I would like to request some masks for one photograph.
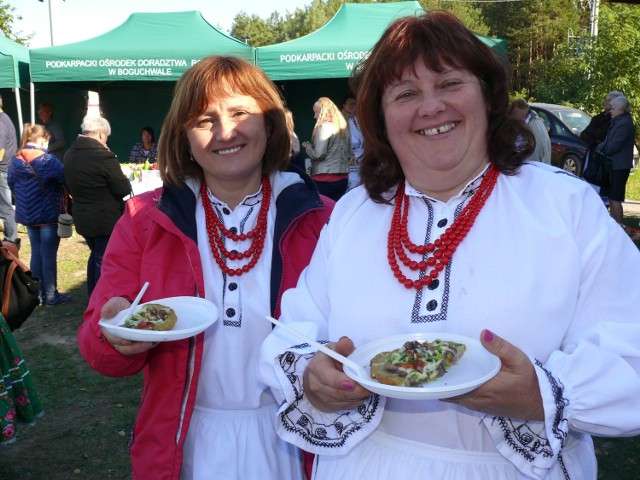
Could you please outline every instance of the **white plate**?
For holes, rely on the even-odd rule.
[[[120,326],[125,322],[126,309],[122,311],[112,319],[101,319],[99,322],[110,334],[127,340],[151,342],[164,342],[184,339],[199,334],[216,321],[218,317],[218,308],[211,302],[202,298],[186,296],[179,296],[154,300],[146,303],[156,303],[170,307],[176,312],[177,320],[175,326],[170,331],[161,331],[139,330]],[[140,304],[136,311],[139,311],[144,304]]]
[[[364,377],[345,365],[344,372],[355,381],[372,392],[389,397],[412,400],[442,399],[461,395],[476,388],[490,379],[498,373],[501,365],[499,358],[487,351],[479,341],[465,336],[448,333],[415,333],[398,335],[375,341],[358,348],[348,357],[364,367],[368,375]],[[439,339],[466,344],[466,351],[458,363],[450,368],[446,374],[434,381],[414,387],[406,387],[386,385],[368,376],[370,370],[369,365],[371,359],[379,353],[396,349],[402,346],[406,341],[417,340],[421,342]]]

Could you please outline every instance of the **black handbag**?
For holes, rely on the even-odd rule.
[[[41,282],[39,278],[33,276],[29,268],[19,260],[15,247],[7,247],[3,245],[0,249],[0,291],[2,295],[1,313],[4,319],[12,331],[20,327],[40,303],[39,295]]]
[[[612,157],[594,149],[590,153],[587,166],[583,173],[583,178],[590,183],[602,187],[610,187],[612,180]]]

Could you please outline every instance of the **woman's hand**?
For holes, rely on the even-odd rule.
[[[343,372],[341,363],[318,351],[305,370],[303,377],[304,394],[312,405],[321,411],[330,412],[341,410],[350,410],[359,406],[372,394],[355,382]],[[325,345],[338,353],[346,356],[353,352],[355,348],[352,341],[347,337],[343,337],[336,343],[332,343]]]
[[[142,342],[126,340],[109,334],[102,326],[101,328],[102,336],[120,353],[124,355],[131,355],[145,352],[157,345],[157,342]],[[102,308],[101,313],[102,318],[112,318],[121,311],[127,309],[131,304],[128,300],[122,297],[115,297],[107,301]]]
[[[470,409],[494,416],[502,416],[526,420],[544,420],[544,411],[537,377],[534,366],[524,352],[488,330],[484,330],[481,334],[481,342],[487,350],[500,358],[502,364],[499,373],[489,381],[467,394],[443,400],[443,401],[460,405]]]

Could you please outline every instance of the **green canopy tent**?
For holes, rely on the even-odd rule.
[[[389,3],[345,3],[323,27],[303,37],[279,44],[256,48],[256,64],[264,70],[282,89],[288,104],[294,115],[297,132],[305,141],[313,128],[312,106],[319,96],[329,96],[339,108],[344,96],[349,93],[347,79],[358,62],[365,57],[391,22],[405,16],[422,14],[426,12],[418,1],[406,1]],[[500,39],[478,36],[485,43],[501,53],[506,53],[506,42]]]
[[[111,124],[113,132],[108,142],[121,161],[127,161],[132,144],[140,139],[139,133],[142,126],[151,126],[158,133],[170,102],[174,83],[186,70],[202,58],[213,54],[234,55],[254,63],[254,48],[223,33],[207,22],[198,11],[147,13],[134,13],[121,25],[102,35],[78,43],[30,50],[32,82],[62,82],[96,91],[100,94],[102,112]],[[80,121],[66,136],[70,141],[79,131]]]
[[[352,69],[361,59],[365,57],[389,24],[400,17],[426,13],[418,1],[408,1],[404,2],[359,4],[344,3],[331,20],[319,29],[303,37],[279,44],[256,48],[256,63],[274,80],[287,80],[344,78],[350,76]],[[484,42],[491,47],[502,52],[507,52],[505,40],[481,36],[477,36]]]
[[[387,3],[355,4],[345,3],[327,23],[317,30],[303,37],[279,44],[256,48],[256,64],[260,67],[274,80],[296,80],[342,78],[349,77],[353,68],[370,50],[390,23],[397,18],[424,13],[422,6],[416,1]]]
[[[0,89],[3,99],[3,109],[9,116],[16,126],[16,131],[21,133],[23,121],[23,112],[22,108],[23,98],[22,92],[27,92],[29,84],[29,53],[28,48],[13,41],[3,36],[0,36]],[[14,95],[7,95],[10,91]]]

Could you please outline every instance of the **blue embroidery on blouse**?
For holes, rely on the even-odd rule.
[[[245,216],[240,222],[240,229],[239,233],[244,233],[246,223],[254,210],[255,206],[260,204],[261,199],[260,198],[261,191],[245,200],[242,205],[251,206]],[[227,318],[223,318],[223,325],[229,327],[240,328],[242,325],[242,310],[239,308],[235,310],[237,318],[232,320]],[[223,204],[213,199],[208,191],[208,196],[210,201],[214,207],[215,213],[224,226],[224,217],[220,209],[223,207]],[[228,287],[229,278],[226,273],[222,272],[223,278],[223,306],[225,303],[225,299]],[[222,260],[226,262],[226,257],[221,253]],[[222,235],[223,241],[226,241],[226,236]]]
[[[438,313],[423,315],[419,314],[425,293],[430,294],[433,290],[429,288],[424,288],[417,291],[411,315],[411,323],[428,323],[447,320],[448,304],[450,296],[450,281],[451,269],[454,257],[452,257],[441,273],[438,280],[442,279],[444,283],[442,290],[442,297],[439,299],[433,299],[428,302],[426,306],[428,311],[436,310],[438,301],[440,302],[440,308]],[[433,200],[426,197],[421,197],[427,206],[428,212],[427,229],[423,245],[427,244],[431,241],[433,234],[432,232],[435,219],[433,204]],[[476,191],[483,177],[479,177],[473,184],[469,185],[463,193],[463,199],[456,208],[454,214],[454,219],[459,216],[464,206],[470,199]],[[420,279],[424,278],[425,272],[420,272]],[[426,260],[428,254],[425,254],[421,260]]]
[[[541,455],[545,458],[552,458],[554,454],[548,439],[533,432],[528,426],[528,422],[516,423],[512,419],[504,417],[494,417],[503,433],[504,440],[514,451],[531,463],[536,457]],[[554,437],[560,441],[560,452],[565,444],[568,432],[561,427],[567,427],[568,421],[564,416],[564,410],[570,401],[563,397],[564,386],[547,370],[543,367],[541,362],[536,359],[535,364],[544,371],[553,391],[556,408],[552,430]],[[562,455],[558,455],[557,459],[565,480],[570,480],[570,475],[563,460]]]
[[[337,448],[343,446],[349,437],[364,427],[374,416],[379,407],[380,397],[375,394],[370,397],[355,410],[336,412],[334,418],[331,423],[322,423],[313,417],[313,413],[300,410],[298,406],[303,397],[302,378],[298,373],[298,363],[303,358],[310,358],[312,354],[301,356],[289,351],[279,356],[279,365],[285,373],[294,393],[295,399],[293,403],[279,415],[279,419],[284,429],[301,437],[310,444],[324,447]]]

